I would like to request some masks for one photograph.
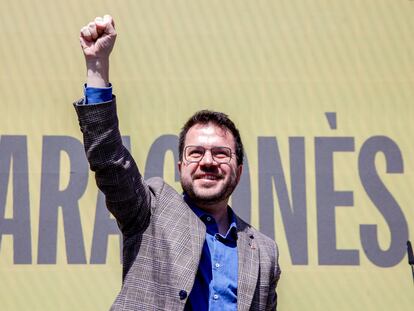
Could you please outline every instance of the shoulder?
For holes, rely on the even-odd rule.
[[[148,179],[145,181],[155,196],[162,194],[165,195],[176,195],[181,196],[174,188],[165,182],[163,178],[159,177],[152,177]]]
[[[146,182],[155,199],[155,203],[154,207],[170,207],[174,206],[177,208],[184,205],[187,206],[184,202],[182,194],[180,193],[167,183],[160,177],[153,177],[146,180]]]
[[[160,177],[153,177],[146,180],[146,181],[148,185],[152,190],[153,188],[154,193],[158,193],[159,192],[164,188],[166,184],[164,180]]]

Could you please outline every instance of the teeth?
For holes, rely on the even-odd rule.
[[[206,175],[202,177],[204,179],[215,180],[218,178],[215,176],[210,175]]]

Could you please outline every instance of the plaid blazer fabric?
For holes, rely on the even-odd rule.
[[[123,236],[123,285],[110,310],[183,310],[195,279],[205,238],[206,230],[204,223],[197,217],[183,200],[182,196],[160,178],[155,178],[145,181],[141,175],[132,157],[122,143],[118,127],[115,96],[112,101],[95,105],[84,105],[83,99],[74,103],[84,140],[84,146],[91,170],[95,172],[95,176],[98,187],[105,194],[107,207],[116,219]],[[238,278],[237,305],[239,311],[256,310],[276,310],[277,302],[276,286],[280,275],[277,245],[273,240],[266,237],[237,216]]]

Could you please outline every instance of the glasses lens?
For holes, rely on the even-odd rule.
[[[210,150],[215,161],[219,163],[228,163],[231,159],[231,149],[226,147],[215,147]]]
[[[187,146],[185,149],[185,159],[190,162],[196,162],[200,161],[203,157],[205,152],[205,150],[203,147],[199,146]]]

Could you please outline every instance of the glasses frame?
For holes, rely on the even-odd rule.
[[[188,163],[197,163],[201,162],[204,157],[207,150],[209,150],[213,161],[214,161],[219,164],[229,164],[233,158],[232,154],[233,155],[237,154],[229,147],[223,146],[215,146],[211,148],[206,148],[202,146],[198,145],[187,145],[186,147],[185,145],[183,152],[183,156],[184,160]],[[195,147],[200,148],[204,151],[202,155],[199,160],[188,160],[186,155],[187,153],[187,149],[191,147]],[[224,161],[221,159],[216,159],[212,151],[212,150],[216,148],[222,148],[226,149],[230,151],[230,156],[228,160]]]

